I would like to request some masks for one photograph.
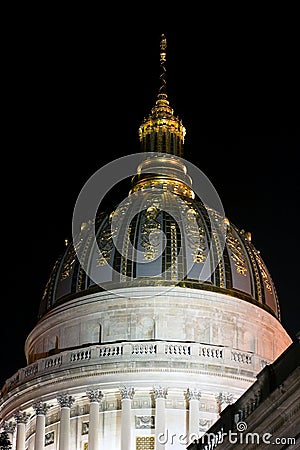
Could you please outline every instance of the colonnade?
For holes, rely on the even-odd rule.
[[[135,394],[135,389],[131,386],[123,386],[119,388],[121,399],[121,450],[130,450],[134,448],[131,440],[132,432],[132,401]],[[167,387],[154,386],[153,391],[155,402],[155,450],[164,450],[166,445],[163,439],[166,429],[166,402],[168,391]],[[99,405],[103,399],[103,394],[99,389],[86,391],[89,401],[88,450],[97,450],[101,449],[101,443],[99,437]],[[70,432],[71,408],[75,400],[75,398],[65,393],[58,396],[56,400],[60,408],[59,435],[59,450],[71,450],[70,445]],[[34,450],[45,450],[46,415],[51,406],[45,402],[39,401],[32,405],[35,415],[35,423]],[[187,388],[186,397],[189,405],[188,412],[188,436],[195,438],[199,435],[199,402],[201,395],[200,391],[196,389]],[[30,414],[23,412],[18,412],[15,416],[15,424],[11,422],[5,426],[11,431],[11,437],[16,428],[15,450],[26,450],[26,425],[30,418]]]

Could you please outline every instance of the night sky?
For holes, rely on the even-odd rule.
[[[222,14],[203,17],[197,27],[190,27],[136,26],[115,27],[107,34],[95,19],[92,24],[81,18],[78,10],[75,22],[66,15],[52,14],[50,18],[27,22],[20,30],[17,24],[12,24],[10,57],[6,66],[8,102],[4,128],[8,137],[4,146],[2,170],[3,229],[1,335],[2,348],[0,378],[1,384],[25,364],[24,341],[36,322],[39,302],[55,260],[64,249],[64,239],[71,239],[73,210],[78,194],[87,180],[101,167],[114,159],[140,151],[138,139],[138,126],[154,105],[159,85],[159,45],[161,32],[167,36],[167,92],[174,113],[181,118],[186,129],[185,158],[197,166],[210,180],[221,198],[226,215],[236,226],[252,233],[252,242],[261,253],[275,283],[281,307],[283,325],[293,339],[300,329],[297,305],[299,294],[299,219],[298,154],[300,149],[299,128],[299,80],[297,32],[293,10],[282,14],[279,10],[274,18],[254,14],[246,20],[224,22]]]

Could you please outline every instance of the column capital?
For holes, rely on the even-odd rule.
[[[153,389],[155,400],[159,398],[163,398],[166,399],[168,391],[168,388],[160,386],[154,386]]]
[[[222,392],[218,394],[217,399],[217,400],[221,406],[224,403],[228,404],[232,404],[234,402],[233,398],[233,394],[226,392]]]
[[[31,415],[24,412],[19,411],[15,416],[14,416],[17,423],[18,424],[26,424],[28,421]]]
[[[46,415],[47,412],[50,408],[50,406],[45,403],[41,401],[35,402],[32,406],[36,413],[36,415]]]
[[[131,386],[122,386],[118,389],[120,390],[122,400],[127,399],[128,399],[132,400],[135,393],[135,391],[133,387]]]
[[[62,394],[57,397],[57,401],[62,409],[62,407],[66,407],[71,408],[71,407],[75,400],[71,395],[66,394]]]
[[[100,390],[88,390],[87,392],[86,390],[86,395],[87,395],[90,401],[91,402],[95,402],[100,403],[103,398],[104,395],[103,394]]]
[[[200,400],[201,396],[201,391],[195,388],[189,388],[188,386],[186,393],[187,398],[189,401],[194,400]]]
[[[4,423],[4,427],[3,427],[5,432],[10,433],[14,433],[16,427],[16,423],[11,421]]]

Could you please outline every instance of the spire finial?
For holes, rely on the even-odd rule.
[[[155,105],[151,110],[151,114],[145,119],[139,128],[139,134],[142,151],[149,152],[166,153],[177,156],[183,157],[183,148],[185,133],[185,129],[180,119],[174,116],[173,111],[169,103],[166,91],[166,55],[167,41],[165,35],[162,33],[160,43],[160,85]]]
[[[160,79],[161,83],[159,89],[158,97],[161,98],[165,98],[166,96],[166,54],[167,42],[166,38],[164,34],[161,35],[160,48],[160,69],[161,67],[160,75]]]

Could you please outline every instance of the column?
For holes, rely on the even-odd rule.
[[[70,450],[70,409],[75,400],[72,396],[65,394],[57,396],[57,400],[61,408],[60,426],[59,439],[59,450]]]
[[[192,442],[199,437],[199,401],[201,396],[201,392],[199,390],[195,389],[188,388],[187,391],[186,395],[189,402],[189,410],[188,433],[188,443]]]
[[[123,386],[120,389],[121,396],[122,410],[121,415],[122,413],[121,420],[121,450],[132,450],[131,445],[131,403],[135,392],[133,387]]]
[[[15,419],[17,423],[16,444],[16,450],[25,450],[26,430],[26,424],[28,420],[30,417],[30,415],[24,412],[20,412],[15,415]]]
[[[99,404],[103,398],[103,394],[98,390],[91,390],[86,392],[87,395],[90,401],[89,420],[88,443],[88,450],[99,450]]]
[[[10,422],[5,422],[3,428],[6,433],[7,433],[8,437],[9,441],[10,439],[11,444],[13,444],[13,438],[14,432],[16,428],[16,423],[9,421]]]
[[[166,421],[165,414],[165,402],[167,395],[168,389],[160,386],[153,388],[155,400],[155,435],[156,447],[155,445],[156,450],[165,450],[166,439],[167,433],[166,435],[165,422]]]
[[[35,410],[36,414],[36,425],[35,432],[34,449],[37,450],[44,450],[45,434],[45,418],[47,411],[50,407],[45,403],[44,403],[40,401],[34,404],[33,405],[33,409]]]

